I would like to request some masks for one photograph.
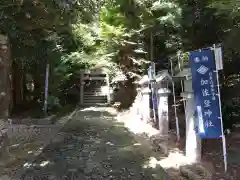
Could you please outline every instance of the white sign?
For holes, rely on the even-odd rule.
[[[216,65],[216,69],[218,70],[222,70],[223,68],[223,62],[222,55],[222,51],[221,47],[216,47],[215,49],[214,47],[214,52]]]

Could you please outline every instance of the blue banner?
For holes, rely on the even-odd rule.
[[[194,93],[195,107],[197,119],[198,123],[197,124],[198,133],[201,138],[206,139],[211,139],[220,138],[222,134],[221,129],[221,124],[220,111],[218,91],[217,83],[216,68],[214,56],[214,51],[210,49],[205,49],[201,51],[190,52],[189,56],[192,75],[192,85]]]

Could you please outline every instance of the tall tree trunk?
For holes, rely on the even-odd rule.
[[[27,98],[28,97],[29,97],[27,86],[27,82],[28,84],[27,79],[26,72],[23,67],[23,98],[24,106],[26,106]]]
[[[19,109],[23,104],[23,71],[20,64],[16,62],[13,62],[13,68],[12,66],[13,72],[12,70],[13,74],[12,78],[13,82],[13,107],[15,111],[19,111],[21,109]]]
[[[6,36],[0,35],[0,158],[6,158],[8,154],[7,147],[8,142],[8,138],[7,134],[9,110],[11,97],[11,76],[10,72],[11,72],[10,49],[8,38]]]
[[[201,1],[199,0],[194,0],[193,11],[194,15],[193,13],[193,30],[192,39],[193,47],[196,49],[200,49],[202,45],[202,38],[200,33],[201,31]]]

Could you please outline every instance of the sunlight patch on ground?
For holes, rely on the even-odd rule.
[[[92,106],[90,107],[84,108],[79,111],[80,112],[92,111],[99,112],[107,112],[111,114],[117,114],[117,113],[116,109],[109,107],[102,107]]]
[[[122,115],[124,116],[119,115],[117,118],[118,122],[120,122],[124,123],[125,127],[131,132],[135,134],[140,134],[144,133],[145,134],[149,137],[153,136],[158,134],[158,130],[154,129],[151,125],[146,124],[138,119],[137,120],[137,116],[133,114],[129,114],[127,115]]]
[[[14,144],[9,147],[19,147],[20,146],[19,142],[18,144]]]
[[[135,143],[134,146],[141,146],[143,144],[139,143]]]
[[[144,163],[146,164],[143,165],[143,168],[147,169],[148,168],[156,168],[156,167],[159,163],[157,159],[154,157],[150,157],[148,161]]]
[[[190,160],[182,153],[181,153],[177,150],[172,150],[171,152],[170,150],[168,157],[165,157],[160,160],[160,161],[153,157],[152,157],[144,164],[144,168],[154,168],[158,165],[159,165],[165,169],[173,168],[174,169],[179,169],[179,167],[186,165],[190,165],[192,164]],[[149,137],[152,137],[157,135],[158,134],[158,130],[153,128],[151,125],[147,124],[142,121],[139,120],[137,116],[133,113],[125,113],[127,114],[118,115],[118,117],[116,118],[118,122],[120,122],[124,123],[124,126],[131,132],[135,134],[145,134]]]
[[[95,106],[97,107],[92,106],[92,107],[85,108],[80,110],[80,112],[92,111],[99,112],[105,112],[106,111],[106,107],[99,107]]]
[[[28,168],[29,168],[33,165],[30,163],[25,163],[23,166],[23,167]]]
[[[40,163],[40,166],[43,167],[47,166],[47,165],[51,163],[48,161],[44,161]]]
[[[107,142],[106,145],[110,145],[111,146],[116,145],[110,142]]]
[[[180,153],[176,152],[171,152],[173,153],[169,153],[169,156],[159,161],[159,163],[163,168],[167,169],[171,168],[175,169],[179,169],[181,166],[190,165],[192,164],[191,161],[189,161],[187,157]]]
[[[32,163],[28,162],[23,165],[23,167],[28,168],[36,166],[45,167],[50,164],[50,161],[46,160],[47,161],[42,161],[39,165]]]
[[[80,112],[91,111],[98,111],[96,107],[87,107],[89,108],[85,108],[81,110],[80,111]]]
[[[182,166],[189,165],[193,164],[189,161],[187,159],[184,155],[176,152],[172,153],[170,153],[168,157],[164,158],[159,161],[154,157],[150,157],[148,161],[146,161],[143,167],[146,168],[156,168],[157,165],[159,165],[165,169],[178,169]]]
[[[29,151],[26,153],[31,154],[33,153],[33,151]]]

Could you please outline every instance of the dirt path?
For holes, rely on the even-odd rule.
[[[35,157],[39,155],[42,151],[51,141],[58,133],[61,129],[72,117],[79,109],[76,109],[72,112],[64,116],[58,118],[58,120],[53,124],[41,125],[43,119],[39,120],[40,124],[35,124],[37,120],[29,119],[25,119],[32,123],[28,124],[18,124],[18,122],[10,125],[8,125],[8,132],[7,130],[8,137],[8,141],[5,142],[7,146],[8,150],[8,156],[1,157],[0,164],[0,180],[9,180],[16,176],[20,173],[21,175],[21,170],[25,170],[21,167],[26,163],[35,159]]]
[[[54,140],[32,164],[25,164],[25,172],[17,179],[28,180],[26,179],[64,180],[68,179],[69,180],[78,179],[85,180],[89,179],[94,180],[122,180],[126,179],[139,180],[163,180],[168,179],[167,173],[159,166],[155,167],[151,167],[151,159],[157,159],[160,155],[152,150],[154,148],[137,141],[133,134],[130,133],[122,124],[118,123],[114,120],[114,115],[110,114],[105,108],[100,107],[98,108],[86,109],[77,113],[73,118],[63,129]]]

